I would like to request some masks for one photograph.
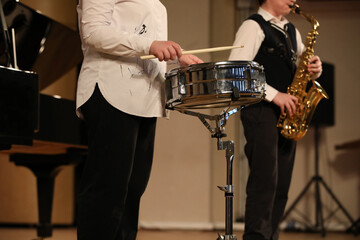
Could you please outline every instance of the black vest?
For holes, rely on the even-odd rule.
[[[283,31],[265,20],[260,14],[254,14],[248,18],[254,20],[260,25],[265,35],[265,38],[254,60],[264,67],[265,74],[267,83],[276,89],[281,92],[286,92],[288,87],[291,83],[295,74],[296,68],[295,64],[297,47],[296,38],[296,33],[294,25],[290,23],[286,24]]]

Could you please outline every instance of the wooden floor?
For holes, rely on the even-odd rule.
[[[217,237],[218,232],[208,231],[178,231],[180,230],[172,231],[150,230],[140,230],[138,236],[137,240],[190,240],[194,239],[199,240],[216,240],[218,236]],[[322,237],[320,233],[295,233],[281,232],[279,240],[356,240],[360,240],[360,235],[356,236],[352,234],[350,234],[339,232],[327,232],[325,237]],[[0,240],[31,240],[36,239],[36,230],[31,228],[0,228]],[[51,240],[76,240],[76,229],[72,228],[55,228],[53,232],[53,236],[50,238],[45,238]],[[239,240],[243,239],[242,238],[242,232],[234,232]],[[220,234],[224,234],[221,231]]]

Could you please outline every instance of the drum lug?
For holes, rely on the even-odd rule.
[[[240,97],[240,93],[238,88],[237,87],[233,87],[232,91],[233,90],[231,95],[232,101],[237,101]]]
[[[181,95],[186,95],[186,74],[184,72],[180,72],[179,75],[179,84],[178,82],[179,86],[178,93]]]

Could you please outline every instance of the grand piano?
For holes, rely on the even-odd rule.
[[[10,160],[19,166],[25,166],[33,172],[37,180],[37,188],[39,221],[37,227],[37,234],[40,239],[52,236],[51,213],[55,178],[62,166],[77,163],[86,157],[87,147],[83,123],[75,116],[75,105],[74,101],[41,94],[41,90],[50,85],[71,69],[81,63],[82,59],[81,45],[78,33],[16,0],[1,0],[0,9],[1,18],[0,45],[0,151],[9,155]],[[11,29],[15,29],[15,40],[13,37]]]

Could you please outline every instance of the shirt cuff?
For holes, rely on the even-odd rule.
[[[269,102],[271,102],[274,98],[278,92],[278,90],[277,90],[271,86],[267,84],[265,86],[265,100]]]

